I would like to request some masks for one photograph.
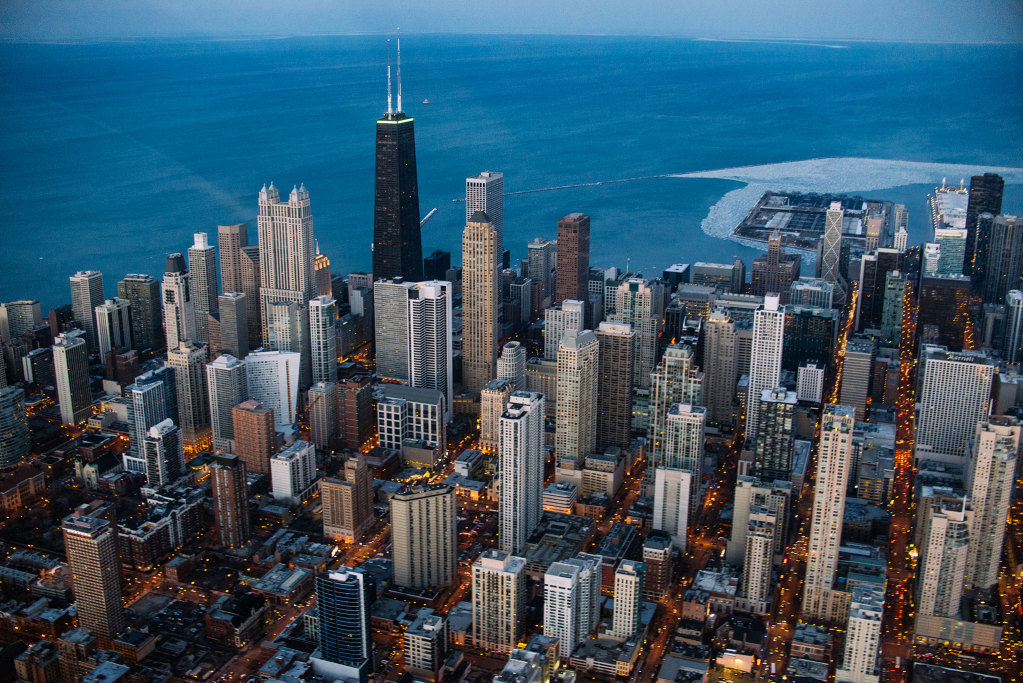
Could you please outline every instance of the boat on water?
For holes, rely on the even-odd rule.
[[[430,104],[430,103],[429,99],[424,99],[422,102],[422,104]]]

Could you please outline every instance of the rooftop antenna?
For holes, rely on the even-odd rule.
[[[398,33],[397,40],[397,110],[399,113],[403,111],[402,106],[402,91],[401,82],[400,59],[400,26],[395,29]]]
[[[389,115],[393,113],[392,104],[391,77],[390,52],[390,39],[387,40],[388,52],[387,77],[387,114]]]

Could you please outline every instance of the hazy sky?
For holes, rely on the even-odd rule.
[[[488,0],[6,0],[0,4],[0,38],[9,39],[123,38],[145,36],[202,36],[386,32],[399,25],[405,32],[608,34],[674,35],[690,37],[726,37],[857,39],[957,42],[1023,42],[1023,0]]]

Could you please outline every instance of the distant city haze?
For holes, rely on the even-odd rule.
[[[307,35],[329,33],[376,33],[393,31],[398,25],[406,32],[657,35],[720,38],[801,39],[954,42],[1020,42],[1023,38],[1023,4],[1015,0],[978,0],[968,3],[945,0],[903,0],[894,3],[880,0],[849,2],[806,0],[719,0],[713,3],[694,0],[650,0],[634,3],[611,0],[517,0],[505,3],[488,3],[483,12],[478,4],[454,0],[379,2],[372,0],[220,0],[213,2],[154,0],[8,0],[0,10],[0,36],[6,39],[45,40],[177,36]]]

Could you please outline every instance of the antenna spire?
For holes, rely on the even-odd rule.
[[[393,113],[392,104],[391,77],[390,52],[390,39],[387,40],[388,50],[387,79],[387,114],[389,115]]]
[[[402,104],[401,70],[400,69],[400,27],[396,30],[398,31],[397,42],[397,110],[399,113],[403,111]]]

